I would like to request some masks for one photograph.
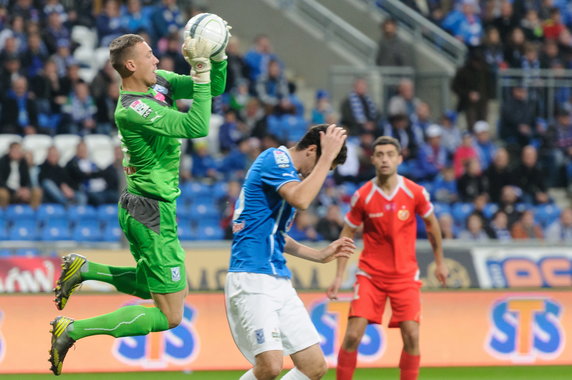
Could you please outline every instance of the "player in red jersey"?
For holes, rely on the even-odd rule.
[[[420,290],[419,272],[415,252],[416,230],[416,213],[423,218],[427,229],[427,234],[435,256],[436,268],[435,275],[444,286],[448,272],[444,263],[440,228],[427,192],[423,187],[397,174],[397,168],[402,161],[400,142],[391,137],[382,136],[374,140],[372,162],[376,170],[376,177],[358,189],[352,198],[350,210],[347,214],[341,236],[353,238],[358,227],[363,224],[364,248],[360,258],[346,332],[338,357],[337,380],[351,380],[356,366],[357,350],[368,323],[380,324],[388,297],[393,311],[389,327],[400,327],[403,345],[400,363],[400,380],[414,380],[418,378],[420,357],[419,340]],[[327,293],[330,299],[336,299],[347,264],[347,259],[339,258],[336,276]]]

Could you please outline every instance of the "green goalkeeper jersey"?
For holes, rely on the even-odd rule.
[[[179,182],[179,174],[181,147],[181,138],[195,138],[207,136],[210,121],[212,96],[223,94],[226,82],[226,61],[221,62],[212,62],[211,84],[195,84],[191,77],[160,70],[156,71],[157,83],[146,92],[133,92],[121,90],[115,113],[115,119],[124,154],[123,165],[127,178],[127,191],[133,194],[169,202],[173,201],[180,195]],[[193,99],[193,103],[188,113],[179,112],[174,101],[178,99]]]

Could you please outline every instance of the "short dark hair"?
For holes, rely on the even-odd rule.
[[[125,61],[129,56],[133,47],[139,43],[145,42],[145,39],[139,35],[133,34],[126,34],[116,38],[111,42],[109,46],[110,52],[110,61],[115,70],[119,73],[122,78],[130,76],[133,73],[125,68]]]
[[[329,125],[330,124],[319,124],[310,128],[298,143],[296,144],[295,148],[298,152],[307,148],[311,145],[316,145],[316,152],[318,159],[321,155],[320,131],[325,133]],[[344,144],[336,157],[333,162],[333,165],[341,165],[346,162],[347,154],[347,148],[344,141]]]
[[[379,136],[372,144],[372,150],[375,150],[375,147],[379,145],[393,145],[397,150],[400,155],[401,153],[401,147],[400,143],[397,139],[390,136]]]

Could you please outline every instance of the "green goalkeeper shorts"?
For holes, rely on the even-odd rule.
[[[119,202],[119,223],[130,245],[130,250],[137,263],[137,282],[147,282],[150,293],[173,293],[186,289],[185,253],[178,239],[176,217],[176,203],[160,201],[132,194],[126,191],[121,194]]]

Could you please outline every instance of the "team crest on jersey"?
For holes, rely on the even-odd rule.
[[[164,87],[164,86],[157,84],[156,83],[153,87],[156,91],[163,94],[167,94],[168,92],[167,88]]]
[[[397,215],[398,219],[404,221],[408,219],[410,215],[410,214],[409,210],[406,209],[402,209],[398,211]]]
[[[275,150],[273,153],[276,164],[281,168],[285,168],[290,166],[290,162],[288,156],[284,151],[280,150]]]
[[[130,106],[134,111],[143,117],[146,118],[148,117],[152,110],[151,109],[148,105],[144,103],[140,100],[135,100],[137,101],[132,102]]]
[[[238,223],[234,222],[232,226],[232,230],[233,234],[238,232],[242,230],[245,226],[245,223],[243,222]]]

